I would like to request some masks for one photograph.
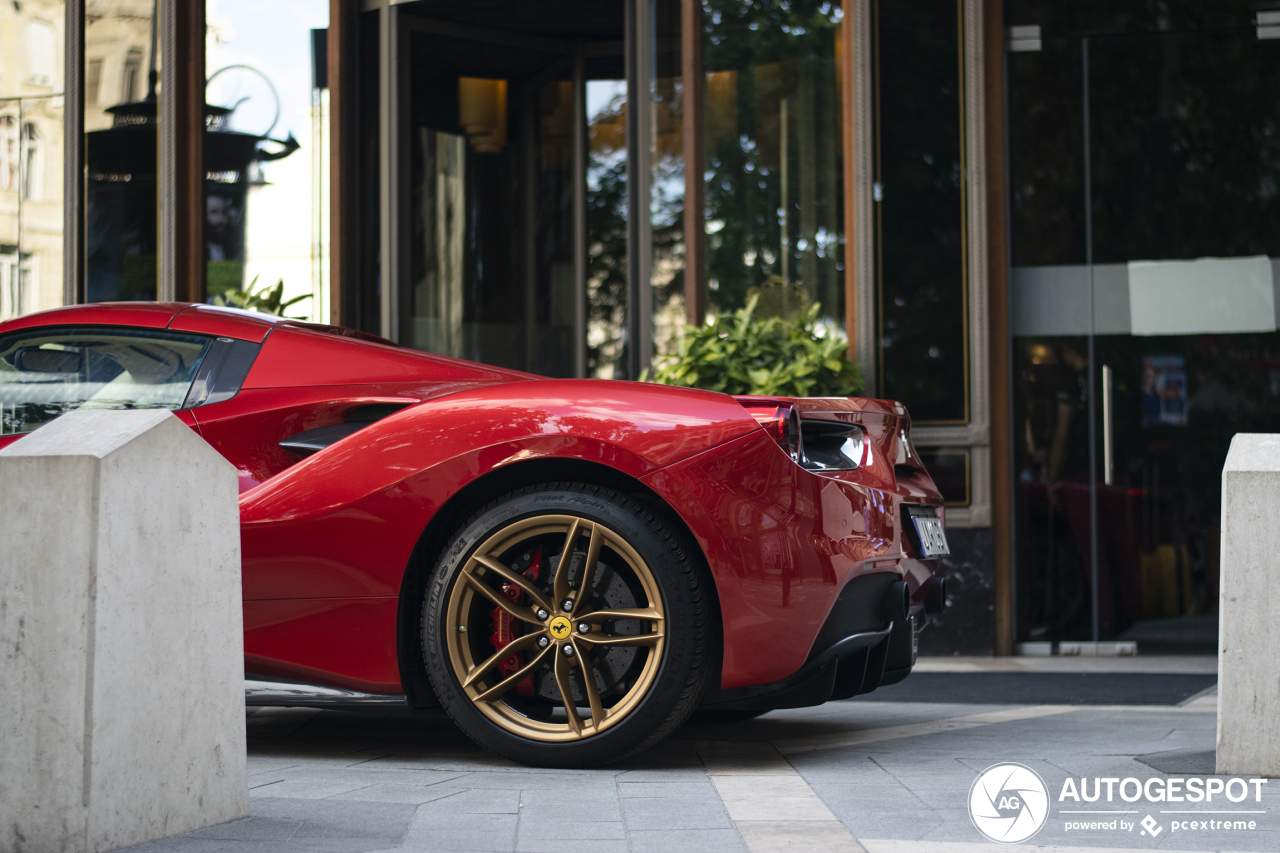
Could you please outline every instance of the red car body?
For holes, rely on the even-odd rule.
[[[232,398],[174,412],[235,466],[240,476],[246,673],[430,701],[416,641],[422,572],[458,520],[482,501],[541,478],[588,477],[650,495],[678,516],[700,548],[715,585],[723,636],[719,701],[810,704],[792,694],[843,592],[863,576],[905,581],[915,615],[929,596],[940,560],[923,558],[907,527],[907,504],[941,510],[942,499],[910,444],[908,415],[902,404],[872,399],[745,400],[706,391],[621,381],[548,379],[405,349],[368,335],[203,305],[133,303],[69,307],[0,323],[0,334],[38,327],[115,326],[190,332],[258,345],[252,366]],[[744,404],[791,404],[806,413],[857,424],[865,434],[864,457],[856,470],[816,472],[798,466]],[[280,446],[293,435],[344,422],[353,410],[371,406],[402,407],[305,458]]]

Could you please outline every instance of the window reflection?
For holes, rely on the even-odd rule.
[[[569,376],[574,373],[575,317],[573,206],[573,87],[569,65],[557,56],[534,50],[499,50],[485,42],[415,31],[411,38],[409,161],[409,285],[402,297],[401,341],[423,350],[553,376]]]
[[[58,2],[8,3],[0,5],[0,30],[7,35],[0,86],[0,320],[62,304],[62,207],[63,73],[58,46],[65,22],[65,4]]]
[[[326,82],[317,78],[314,34],[328,26],[328,0],[292,0],[288,3],[263,3],[258,0],[205,0],[209,37],[206,50],[207,108],[204,153],[206,175],[204,227],[207,291],[210,298],[249,288],[260,289],[284,282],[283,299],[310,295],[290,311],[301,312],[316,320],[328,317],[322,304],[328,278],[328,107]]]
[[[654,65],[650,104],[650,231],[651,249],[649,275],[653,304],[653,348],[656,353],[674,352],[680,331],[685,321],[684,289],[685,273],[684,219],[685,208],[684,115],[685,92],[682,74],[680,0],[655,0],[653,12],[653,47]]]
[[[87,199],[86,211],[87,297],[89,302],[151,300],[156,298],[157,219],[156,214],[156,116],[158,92],[152,83],[152,73],[158,66],[152,28],[153,5],[112,0],[95,5],[95,15],[85,17],[85,68],[99,67],[96,89],[85,91],[84,126],[86,131]]]
[[[882,189],[877,207],[879,236],[880,394],[905,402],[915,422],[963,422],[969,418],[967,397],[968,359],[964,155],[961,119],[964,95],[961,62],[959,6],[934,0],[898,0],[876,3],[878,132],[877,181]]]
[[[839,51],[840,4],[798,0],[703,0],[703,51],[705,73],[706,217],[711,308],[722,311],[741,307],[751,292],[761,292],[762,311],[786,314],[804,302],[820,302],[823,315],[842,323],[844,312],[844,240]]]
[[[626,80],[589,80],[586,86],[589,153],[587,171],[588,291],[588,373],[598,378],[625,378],[623,335],[625,324],[627,288],[627,245]]]

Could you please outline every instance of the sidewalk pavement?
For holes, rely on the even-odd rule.
[[[1280,782],[1263,789],[1259,804],[1222,802],[1204,808],[1256,810],[1254,831],[1176,831],[1158,803],[1112,803],[1132,830],[1068,830],[1065,810],[1083,806],[1057,797],[1067,777],[1163,778],[1211,775],[1216,721],[1216,693],[1210,692],[1178,706],[968,705],[935,702],[839,701],[815,708],[778,711],[734,726],[686,726],[657,749],[617,766],[579,772],[522,767],[477,749],[442,716],[377,708],[355,712],[291,708],[261,708],[248,711],[251,818],[135,848],[150,853],[232,851],[514,851],[522,853],[721,851],[866,851],[870,853],[960,853],[1000,849],[980,836],[967,812],[969,791],[979,773],[994,763],[1019,762],[1039,772],[1050,792],[1050,815],[1041,832],[1013,850],[1131,849],[1280,851]],[[1205,672],[1205,659],[1152,658],[1055,660],[1014,659],[1032,671],[1072,671]],[[1007,659],[921,659],[921,671],[1006,671]],[[1160,828],[1153,838],[1138,823],[1149,814]]]

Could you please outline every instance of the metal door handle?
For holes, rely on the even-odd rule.
[[[1113,447],[1112,377],[1112,369],[1107,365],[1102,365],[1102,401],[1103,423],[1104,477],[1104,484],[1108,486],[1113,485],[1114,464]]]

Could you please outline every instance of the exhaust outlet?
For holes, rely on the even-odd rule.
[[[946,587],[946,578],[935,576],[926,594],[925,601],[925,611],[930,614],[941,614],[947,606]]]
[[[910,592],[908,584],[904,581],[898,581],[891,584],[885,595],[881,608],[881,616],[883,620],[902,624],[908,619],[910,611]]]

